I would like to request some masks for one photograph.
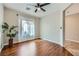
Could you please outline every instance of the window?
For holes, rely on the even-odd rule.
[[[34,26],[35,28],[34,23],[32,20],[28,20],[25,18],[21,18],[20,21],[20,37],[19,35],[20,39],[27,39],[34,38],[35,34],[35,30]]]

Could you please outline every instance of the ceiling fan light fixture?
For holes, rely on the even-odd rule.
[[[38,11],[42,10],[39,8],[38,8],[37,7]]]
[[[30,8],[28,7],[26,7],[26,10],[30,10]]]

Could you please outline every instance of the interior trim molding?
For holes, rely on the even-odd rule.
[[[0,48],[0,53],[2,49],[3,48]]]
[[[63,47],[63,45],[55,41],[50,40],[42,38],[44,40],[46,40],[54,43],[59,45]]]
[[[33,40],[42,39],[40,38],[34,38],[36,39],[32,39],[23,41],[16,41],[12,44],[16,44],[25,42]],[[8,43],[5,43],[4,46],[8,45]]]
[[[0,49],[0,53],[1,51],[3,49]]]
[[[43,38],[36,38],[34,39],[28,40],[19,42],[18,40],[18,42],[14,42],[14,44],[22,43],[25,42],[33,40],[41,39],[49,41],[57,44],[63,47],[64,45],[59,43],[55,41],[50,40]],[[4,46],[8,45],[8,43],[5,43]]]

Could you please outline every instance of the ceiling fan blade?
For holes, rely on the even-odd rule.
[[[38,8],[40,5],[40,3],[37,3]]]
[[[37,8],[35,11],[36,14],[37,10]]]
[[[45,12],[46,10],[42,8],[40,9]]]
[[[39,6],[41,7],[51,4],[49,3],[45,3],[41,5]]]

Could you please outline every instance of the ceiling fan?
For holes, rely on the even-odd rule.
[[[43,4],[37,3],[36,7],[35,5],[36,8],[35,13],[39,10],[41,10],[45,12],[46,11],[43,7],[51,3],[45,3]]]
[[[40,10],[42,10],[44,13],[46,11],[43,7],[50,4],[51,3],[36,3],[36,5],[30,5],[33,6],[37,9],[35,9],[35,13]]]

